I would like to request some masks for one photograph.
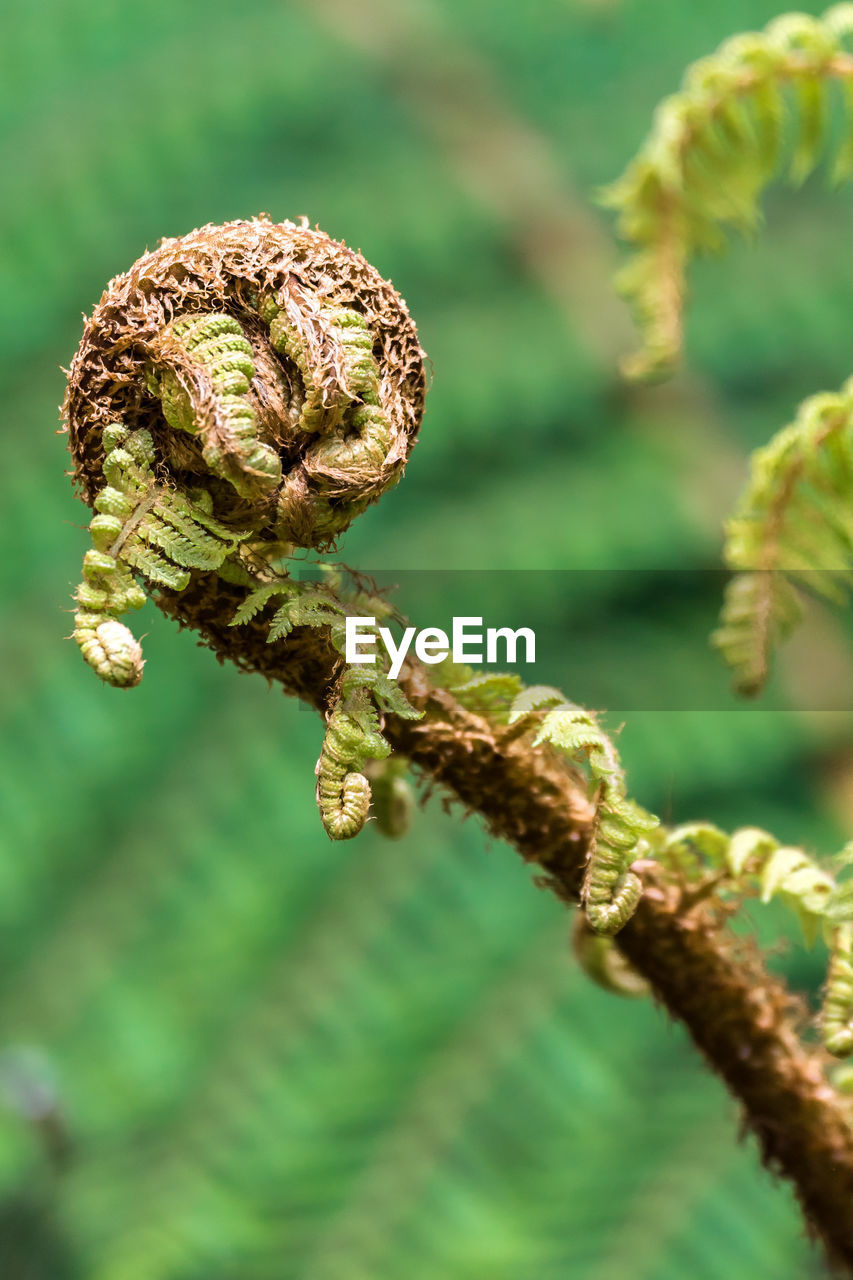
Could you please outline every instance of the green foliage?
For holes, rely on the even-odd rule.
[[[466,667],[464,674],[466,678],[460,683],[456,683],[456,679],[460,673],[455,673],[448,687],[452,688],[455,698],[467,709],[474,713],[506,722],[515,699],[522,695],[523,685],[520,677],[513,673],[496,673],[488,672],[475,675]]]
[[[629,867],[647,848],[646,838],[657,826],[659,821],[626,797],[624,772],[613,744],[602,730],[593,714],[566,701],[559,690],[536,686],[519,694],[511,706],[508,721],[511,726],[549,707],[537,725],[532,741],[535,747],[546,742],[574,760],[583,760],[589,768],[590,786],[596,802],[596,819],[581,896],[590,923],[596,931],[607,934],[617,932],[633,914],[642,892],[642,881]]]
[[[839,883],[801,848],[781,845],[772,835],[758,828],[742,828],[729,835],[711,824],[695,823],[655,832],[650,839],[655,854],[665,866],[692,881],[701,881],[708,870],[722,877],[714,883],[718,889],[734,888],[740,893],[758,893],[762,904],[778,897],[797,917],[808,947],[822,934],[830,949],[830,959],[820,1021],[824,1042],[830,1054],[845,1058],[853,1052],[853,885],[849,879]],[[842,869],[850,865],[849,845],[837,859]]]
[[[619,231],[637,250],[619,277],[619,286],[634,308],[644,347],[624,365],[629,377],[666,374],[678,358],[682,343],[682,319],[689,263],[696,253],[722,250],[727,227],[751,232],[760,222],[760,196],[771,179],[785,167],[790,181],[800,184],[817,163],[827,135],[827,92],[834,79],[844,85],[845,132],[832,169],[837,182],[853,169],[853,56],[847,49],[853,31],[853,4],[838,4],[819,19],[800,13],[777,18],[761,32],[732,37],[713,55],[696,62],[686,72],[682,91],[661,102],[648,140],[622,177],[604,192],[604,202],[619,212]],[[791,99],[799,123],[791,155],[784,156],[782,123]]]
[[[219,569],[238,547],[245,534],[233,532],[212,517],[210,495],[199,491],[191,498],[156,481],[153,442],[148,431],[129,432],[118,424],[105,429],[103,472],[105,484],[94,500],[96,513],[89,525],[94,547],[84,556],[83,581],[76,591],[75,638],[86,661],[105,682],[124,688],[140,683],[143,666],[141,645],[115,615],[143,606],[146,596],[133,577],[134,570],[152,586],[181,591],[188,585],[191,570]]]
[[[752,455],[750,481],[735,516],[726,529],[726,562],[737,573],[727,587],[720,626],[711,639],[736,673],[737,686],[744,694],[756,694],[765,683],[771,649],[789,634],[801,618],[802,610],[796,583],[827,600],[838,603],[848,599],[853,572],[853,380],[837,394],[821,394],[804,401],[794,422],[777,434],[769,444]]]
[[[844,127],[831,172],[836,183],[853,170],[853,56],[847,47],[853,34],[853,5],[840,3],[819,19],[803,14],[789,14],[772,21],[763,32],[736,36],[687,71],[682,91],[660,104],[649,139],[620,180],[609,189],[605,200],[620,211],[620,231],[638,248],[620,280],[635,308],[645,348],[628,362],[627,371],[633,376],[668,373],[680,354],[687,268],[697,252],[723,249],[725,227],[753,230],[760,221],[760,197],[767,183],[785,167],[792,182],[801,183],[819,161],[829,133],[828,95],[834,80],[843,88]],[[751,696],[765,684],[772,649],[793,631],[803,614],[797,584],[832,602],[846,601],[851,581],[853,466],[850,435],[851,383],[837,393],[814,396],[802,404],[793,423],[753,456],[751,478],[738,512],[727,528],[726,561],[737,573],[729,585],[714,643],[734,670],[737,691]],[[785,151],[783,122],[790,106],[798,122],[793,144]]]
[[[381,711],[414,720],[422,715],[411,705],[396,680],[388,675],[389,660],[383,647],[378,645],[375,664],[348,664],[341,675],[328,715],[325,739],[317,767],[317,803],[324,828],[333,840],[348,839],[362,831],[371,805],[371,784],[363,770],[367,760],[385,760],[391,749],[381,734]],[[345,658],[345,622],[347,613],[386,620],[394,611],[385,598],[370,593],[338,566],[322,566],[324,582],[298,581],[284,574],[252,587],[231,620],[230,626],[245,625],[274,603],[276,607],[269,624],[267,644],[285,639],[295,627],[327,628],[333,647]],[[373,775],[381,781],[376,806],[380,823],[391,835],[402,834],[411,804],[407,784],[395,773]]]

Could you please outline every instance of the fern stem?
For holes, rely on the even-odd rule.
[[[682,1021],[706,1060],[742,1105],[744,1126],[755,1135],[765,1164],[791,1180],[811,1232],[820,1238],[832,1260],[853,1270],[853,1133],[849,1120],[849,1106],[825,1080],[826,1054],[801,1042],[796,1030],[807,1014],[782,981],[767,971],[756,948],[726,930],[723,913],[713,898],[684,911],[680,890],[661,867],[646,873],[647,891],[614,942],[672,1016]],[[425,714],[416,722],[389,715],[383,732],[393,749],[483,817],[489,831],[511,845],[543,874],[540,882],[565,902],[579,902],[595,818],[585,783],[566,761],[539,751],[526,739],[466,710],[449,691],[430,685],[427,670],[410,663],[399,680],[407,698]],[[330,641],[317,629],[296,629],[289,638],[286,655],[266,643],[265,628],[257,621],[235,630],[226,624],[233,611],[226,600],[214,613],[203,604],[207,595],[197,580],[186,592],[163,599],[165,611],[200,630],[205,643],[246,670],[256,671],[322,710],[338,657]]]

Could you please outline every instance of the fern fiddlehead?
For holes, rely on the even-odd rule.
[[[422,417],[425,388],[423,354],[403,300],[361,256],[314,229],[260,218],[202,229],[164,243],[110,283],[86,327],[70,371],[64,410],[78,489],[95,511],[79,589],[74,633],[85,659],[104,680],[126,688],[140,682],[143,665],[141,647],[117,615],[144,604],[146,586],[160,605],[190,627],[223,615],[244,626],[274,604],[263,643],[290,640],[301,629],[325,629],[336,653],[343,654],[343,603],[334,582],[304,583],[292,577],[287,560],[295,549],[324,550],[402,474]],[[371,789],[360,769],[365,760],[388,754],[380,732],[381,711],[417,715],[381,665],[374,671],[345,670],[329,703],[327,736],[318,767],[318,802],[326,829],[335,839],[355,833],[366,818]]]
[[[518,676],[501,673],[487,673],[474,676],[464,667],[450,684],[455,696],[467,709],[529,734],[532,747],[548,746],[575,762],[587,764],[590,790],[595,804],[595,820],[580,897],[590,926],[597,934],[616,934],[632,916],[642,893],[642,881],[630,865],[649,852],[647,836],[658,827],[658,819],[627,798],[624,774],[616,749],[592,713],[567,701],[559,690],[546,686],[524,687]]]
[[[350,838],[361,830],[367,818],[371,800],[370,783],[362,771],[367,759],[383,759],[390,754],[390,746],[381,735],[375,709],[363,686],[347,697],[343,690],[330,714],[322,750],[317,766],[317,800],[324,827],[333,840]]]
[[[596,817],[581,897],[589,920],[596,932],[616,933],[633,914],[642,891],[641,879],[630,868],[632,862],[649,849],[645,838],[658,826],[658,820],[627,798],[623,770],[612,742],[603,732],[592,714],[566,701],[560,691],[544,686],[533,686],[518,694],[510,708],[508,723],[512,725],[547,708],[536,729],[533,746],[548,743],[572,758],[585,760],[588,764],[591,786],[596,796]]]
[[[696,254],[724,249],[726,229],[752,230],[760,221],[760,197],[767,184],[785,169],[792,182],[801,182],[819,161],[829,135],[828,89],[838,81],[844,98],[844,132],[832,162],[832,178],[838,182],[853,173],[853,5],[844,2],[818,18],[795,13],[775,19],[763,31],[736,36],[687,70],[682,91],[662,101],[647,141],[624,175],[604,193],[604,201],[619,211],[619,230],[637,249],[618,281],[636,313],[644,347],[625,364],[629,377],[668,374],[680,355],[688,268]],[[853,560],[853,439],[851,435],[852,383],[837,393],[813,396],[801,405],[794,421],[752,457],[750,482],[726,531],[725,560],[735,574],[727,588],[719,624],[711,639],[733,671],[738,692],[753,696],[765,685],[772,649],[792,632],[802,616],[801,586],[834,603],[849,598]],[[783,124],[790,105],[799,122],[793,146],[785,149]]]

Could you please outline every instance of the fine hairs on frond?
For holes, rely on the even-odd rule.
[[[603,202],[619,212],[619,232],[635,249],[616,282],[634,309],[642,339],[642,349],[624,362],[626,375],[637,378],[667,374],[680,356],[688,267],[695,254],[724,249],[726,229],[753,230],[760,221],[760,196],[775,176],[785,173],[794,184],[803,181],[819,161],[828,136],[828,94],[834,81],[841,85],[845,116],[844,136],[832,162],[832,179],[839,183],[853,171],[853,4],[843,3],[830,8],[821,18],[795,13],[776,18],[761,32],[737,35],[687,70],[681,90],[659,104],[648,139],[622,176],[601,194]],[[790,149],[784,146],[786,116],[789,112],[796,118],[795,138]]]
[[[853,382],[849,380],[838,394],[819,394],[802,403],[794,421],[751,457],[750,479],[737,512],[726,528],[725,559],[736,574],[727,587],[719,626],[711,639],[734,671],[737,689],[748,696],[759,692],[766,680],[772,648],[791,633],[803,614],[798,585],[832,603],[844,603],[850,596],[853,574]]]

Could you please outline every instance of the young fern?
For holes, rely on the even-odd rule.
[[[687,70],[681,91],[665,99],[656,110],[652,129],[641,150],[620,178],[602,193],[603,202],[619,212],[619,232],[636,250],[616,282],[633,307],[643,341],[642,349],[624,363],[626,375],[636,378],[667,374],[679,358],[683,339],[683,314],[689,265],[696,254],[724,249],[726,229],[753,230],[760,221],[760,196],[773,177],[786,172],[791,182],[800,183],[817,164],[828,135],[828,88],[834,80],[842,85],[845,116],[844,137],[831,166],[834,181],[842,181],[853,169],[853,7],[848,2],[831,8],[820,18],[797,13],[776,18],[763,31],[735,36]],[[785,118],[790,101],[798,120],[793,148],[783,148]]]
[[[468,710],[530,736],[532,747],[548,744],[574,761],[586,763],[596,808],[595,824],[580,898],[592,929],[601,934],[615,934],[631,918],[643,890],[639,876],[630,869],[632,862],[649,852],[645,837],[658,826],[658,820],[627,798],[623,770],[614,745],[600,727],[594,714],[567,701],[560,691],[549,686],[524,687],[518,675],[492,672],[474,675],[468,667],[441,672],[454,697]]]
[[[399,773],[406,768],[388,760],[385,772],[364,771],[367,761],[385,761],[391,749],[381,734],[381,713],[388,712],[412,720],[420,717],[395,680],[388,675],[388,660],[380,648],[375,664],[348,664],[340,677],[327,719],[326,735],[317,767],[317,802],[324,828],[332,839],[347,839],[359,833],[368,817],[371,801],[371,777],[377,781],[376,809],[380,828],[390,835],[403,834],[411,808],[411,791]],[[243,626],[258,618],[263,625],[265,612],[274,607],[265,638],[268,645],[284,639],[297,627],[326,627],[333,647],[344,658],[347,613],[384,620],[394,614],[393,608],[383,597],[347,587],[341,568],[327,566],[323,582],[300,582],[281,574],[252,587],[230,622],[231,627]]]
[[[642,892],[642,883],[638,875],[630,869],[631,863],[647,851],[646,836],[658,826],[658,820],[635,804],[626,795],[624,774],[614,746],[601,729],[592,713],[566,701],[560,691],[544,686],[534,686],[519,693],[512,702],[508,717],[509,726],[526,720],[543,711],[532,739],[534,747],[547,743],[571,758],[586,761],[596,804],[596,818],[580,900],[594,931],[606,934],[618,932],[633,914]]]
[[[407,719],[417,719],[421,715],[408,701],[399,686],[380,668],[351,665],[346,667],[339,681],[337,693],[327,720],[326,734],[317,767],[317,802],[324,828],[331,839],[347,839],[359,833],[368,817],[371,803],[371,784],[364,771],[367,760],[387,760],[391,748],[381,733],[383,712],[391,712]]]
[[[64,409],[78,484],[86,501],[94,505],[104,484],[103,462],[110,449],[105,436],[113,424],[147,432],[153,451],[147,464],[162,490],[183,495],[243,545],[244,562],[190,559],[185,567],[210,573],[188,613],[169,598],[188,626],[214,615],[220,584],[265,582],[264,564],[299,549],[325,549],[371,503],[400,478],[421,421],[425,388],[423,353],[403,300],[361,256],[309,226],[260,218],[201,228],[179,239],[167,240],[111,282],[88,322],[71,367]],[[139,546],[127,544],[139,562],[131,566],[151,582],[177,594],[185,589]]]
[[[369,781],[362,771],[367,759],[383,759],[390,754],[390,746],[381,734],[376,709],[365,688],[348,689],[345,677],[341,684],[338,697],[329,714],[323,745],[316,769],[317,781],[317,802],[324,828],[332,840],[348,839],[360,832],[368,816],[371,794]]]
[[[341,590],[340,574],[315,583],[291,579],[286,562],[295,549],[327,549],[354,518],[399,479],[419,428],[425,391],[424,356],[403,300],[362,257],[315,229],[261,218],[201,228],[180,239],[166,240],[110,284],[87,324],[72,365],[64,408],[78,485],[96,512],[77,601],[75,636],[86,660],[105,680],[125,688],[140,682],[143,664],[140,646],[116,615],[145,603],[141,582],[158,589],[157,603],[207,636],[212,620],[232,616],[232,626],[266,629],[267,643],[284,640],[296,629],[323,629],[342,655],[346,609],[366,602],[378,618],[393,612],[384,600]],[[318,769],[318,800],[326,828],[335,839],[356,833],[367,816],[371,793],[361,765],[389,753],[381,732],[381,715],[419,716],[382,665],[344,670],[337,683]]]

